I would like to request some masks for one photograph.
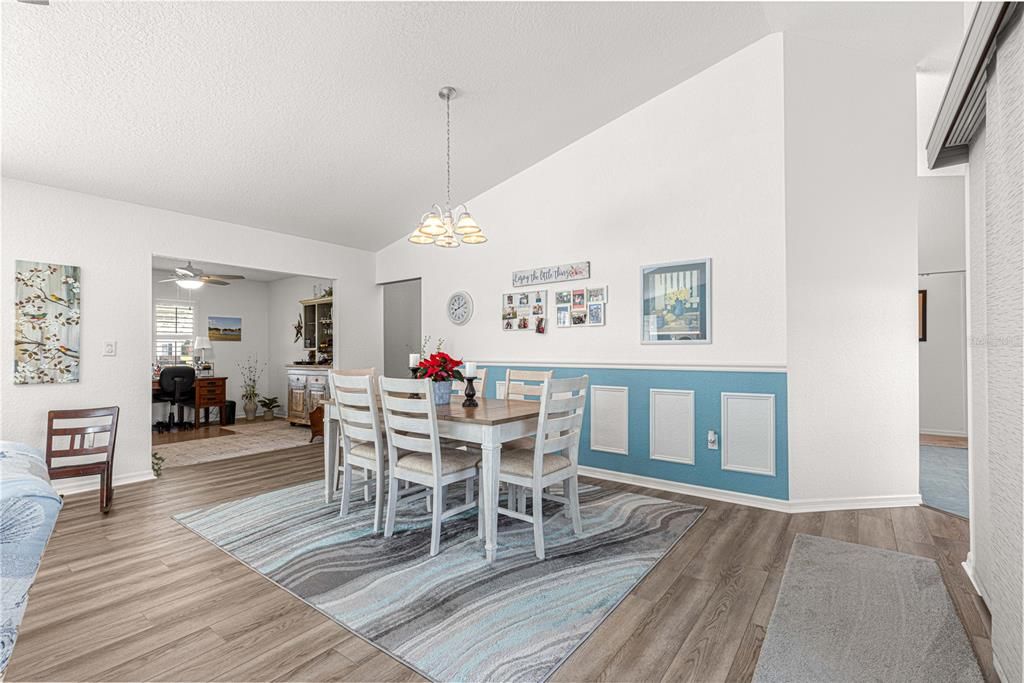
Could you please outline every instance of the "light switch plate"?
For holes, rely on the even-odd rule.
[[[106,357],[113,357],[117,355],[117,341],[104,341],[103,344],[103,350],[102,355]]]
[[[707,431],[707,445],[708,449],[715,450],[719,450],[719,444],[717,431],[711,430]]]

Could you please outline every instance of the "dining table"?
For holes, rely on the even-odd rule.
[[[481,512],[484,516],[485,544],[485,556],[488,562],[495,561],[497,546],[497,511],[499,496],[499,474],[502,445],[511,441],[536,434],[540,408],[540,401],[476,397],[477,407],[463,407],[463,396],[457,396],[449,404],[437,406],[438,432],[440,437],[479,445],[482,452],[482,466],[480,492]],[[333,400],[323,402],[325,410],[324,443],[325,502],[332,503],[337,494],[336,477],[340,447],[340,423],[337,407]]]

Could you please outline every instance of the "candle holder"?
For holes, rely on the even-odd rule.
[[[478,407],[478,403],[475,399],[476,391],[473,384],[476,377],[465,377],[464,379],[466,383],[465,392],[465,399],[462,404],[463,407]]]
[[[412,379],[418,379],[418,375],[420,368],[416,366],[409,367]],[[416,393],[411,393],[407,396],[410,398],[420,398],[421,396]]]

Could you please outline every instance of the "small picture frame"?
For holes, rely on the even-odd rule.
[[[570,305],[556,306],[556,327],[571,327]]]
[[[605,303],[589,303],[587,313],[587,326],[603,326],[605,323]]]

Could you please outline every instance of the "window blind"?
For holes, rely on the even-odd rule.
[[[195,327],[195,311],[189,304],[170,302],[157,302],[154,307],[155,332],[154,337],[154,361],[160,365],[168,365],[192,362],[191,354]]]

